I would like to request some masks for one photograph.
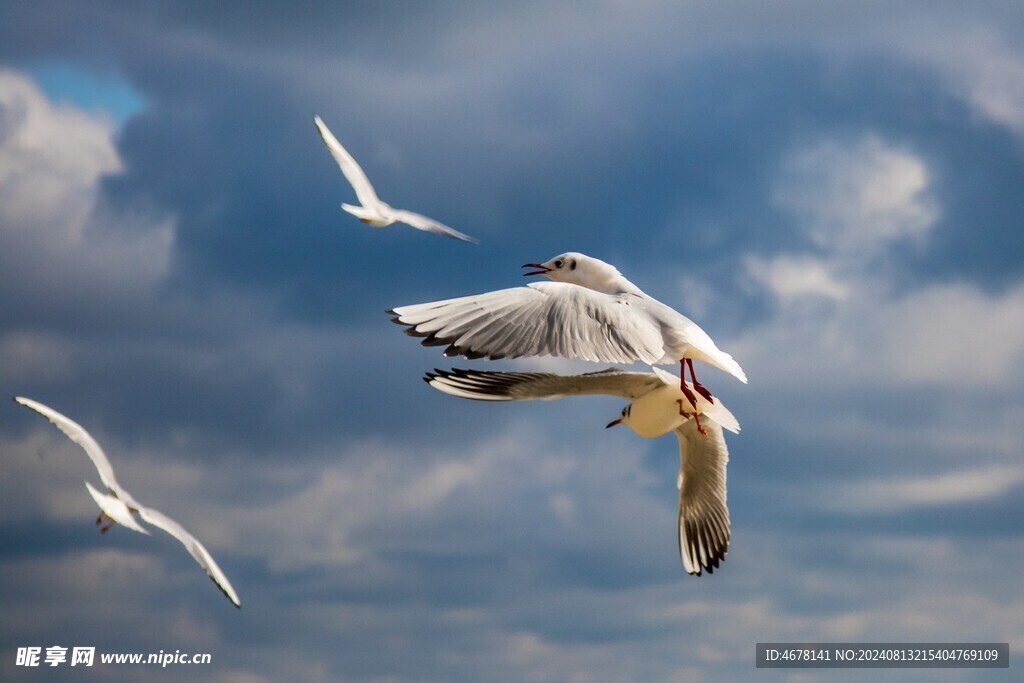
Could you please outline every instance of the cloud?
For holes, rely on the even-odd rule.
[[[994,22],[990,24],[975,17],[955,26],[944,26],[929,22],[929,29],[908,34],[906,39],[895,46],[897,51],[939,73],[949,85],[950,90],[970,105],[982,118],[1007,128],[1018,136],[1024,134],[1024,55],[1020,48],[1018,37],[1013,35],[1010,23]],[[950,50],[951,41],[955,41],[956,49]]]
[[[745,264],[748,275],[770,291],[776,299],[783,300],[808,296],[814,296],[837,300],[845,299],[848,294],[848,287],[836,281],[826,263],[809,256],[781,256],[770,259],[750,256]]]
[[[859,481],[842,486],[820,502],[827,507],[853,512],[880,514],[920,507],[924,507],[970,503],[999,498],[1024,483],[1024,467],[997,466],[956,471],[920,477]]]
[[[934,225],[939,216],[938,204],[928,195],[930,176],[925,163],[916,155],[884,141],[876,134],[868,133],[859,139],[851,141],[826,140],[801,149],[784,161],[773,191],[774,202],[797,217],[801,227],[818,248],[848,259],[860,259],[884,250],[891,241],[901,238],[920,236]]]
[[[862,282],[850,288],[850,295],[839,305],[827,308],[794,308],[751,331],[732,344],[731,352],[758,373],[780,386],[813,386],[824,374],[845,387],[886,387],[889,391],[920,386],[958,390],[1003,386],[1012,378],[1021,377],[1024,346],[1024,286],[1003,293],[987,294],[967,284],[954,284],[929,287],[892,298],[886,287]]]
[[[1022,288],[1018,253],[1020,159],[1013,146],[1016,8],[920,4],[916,9],[797,2],[766,9],[743,1],[714,4],[535,3],[510,10],[486,4],[310,7],[301,12],[256,4],[240,23],[237,10],[187,4],[134,7],[72,1],[13,5],[0,28],[0,53],[24,66],[42,55],[123,73],[150,106],[123,126],[58,104],[14,80],[8,88],[52,137],[66,127],[75,152],[64,156],[35,139],[12,169],[29,191],[0,236],[0,376],[85,423],[107,448],[132,492],[181,521],[206,543],[239,590],[246,608],[233,611],[172,538],[96,533],[81,478],[93,476],[83,455],[52,428],[9,403],[0,448],[15,463],[0,483],[3,525],[5,644],[25,643],[19,622],[58,640],[96,635],[148,650],[210,637],[215,663],[197,677],[331,680],[743,680],[751,663],[735,653],[763,639],[907,637],[1020,639],[1019,552],[1016,498],[999,487],[1019,474]],[[393,305],[506,287],[517,266],[571,248],[607,257],[665,302],[680,301],[751,374],[750,386],[721,379],[720,390],[745,427],[731,442],[732,552],[713,577],[683,577],[674,545],[676,443],[602,431],[623,402],[607,398],[486,406],[440,396],[417,378],[443,359],[399,334],[381,312]],[[473,253],[407,231],[366,231],[337,210],[346,188],[308,120],[316,111],[348,140],[386,196],[486,239]],[[107,565],[87,557],[99,545],[127,558],[119,591],[93,576],[76,585],[73,564],[101,573]],[[958,28],[995,26],[991,46],[957,66]],[[881,490],[903,504],[869,519],[857,505],[858,486]],[[557,359],[528,359],[513,367],[579,372],[598,368]],[[821,491],[851,496],[842,510],[823,504]],[[918,58],[916,38],[933,42]]]
[[[18,72],[0,69],[0,286],[6,292],[8,315],[23,321],[35,317],[32,311],[62,309],[77,317],[82,309],[121,307],[141,291],[149,291],[168,275],[174,244],[174,220],[166,215],[156,215],[140,207],[117,207],[105,203],[101,193],[101,181],[124,170],[114,142],[115,130],[109,118],[84,112],[71,106],[53,105],[31,80]]]
[[[917,156],[886,143],[872,133],[851,142],[823,141],[794,153],[783,162],[773,193],[776,202],[793,214],[797,228],[809,238],[813,251],[785,253],[770,257],[751,254],[745,257],[746,276],[759,288],[768,289],[779,306],[778,314],[739,342],[739,356],[770,370],[779,380],[792,386],[809,383],[824,370],[847,386],[995,386],[1020,373],[1024,349],[1024,286],[990,294],[968,283],[937,283],[901,291],[891,262],[894,245],[909,238],[925,244],[942,210],[932,193],[927,166]],[[826,306],[800,306],[800,299],[814,296],[825,300]]]

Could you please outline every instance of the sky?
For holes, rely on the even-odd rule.
[[[424,681],[1010,681],[1024,660],[1024,237],[1024,7],[1018,2],[559,2],[113,2],[0,2],[0,387],[65,412],[97,437],[133,496],[179,520],[205,544],[237,589],[244,607],[235,611],[172,538],[117,529],[100,536],[83,480],[100,483],[85,455],[44,420],[8,400],[0,405],[0,679],[35,680],[41,673],[14,665],[18,646],[95,646],[98,652],[210,652],[209,666],[55,668],[52,680],[417,682]],[[641,288],[697,321],[747,371],[749,385],[705,365],[698,374],[743,425],[729,440],[730,553],[714,575],[687,576],[675,548],[677,442],[603,429],[624,401],[595,396],[547,403],[481,404],[440,394],[419,379],[436,366],[586,372],[602,366],[553,358],[493,362],[446,359],[389,323],[386,308],[522,285],[519,265],[573,250],[610,261]],[[757,641],[1010,642],[1011,670],[832,671],[754,670]],[[431,216],[482,240],[476,247],[399,226],[374,231],[338,208],[355,197],[315,131],[318,114],[360,162],[386,202]]]

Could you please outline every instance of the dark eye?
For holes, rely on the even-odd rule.
[[[559,259],[560,260],[556,260],[554,265],[555,265],[556,268],[561,268],[563,265],[563,261]]]

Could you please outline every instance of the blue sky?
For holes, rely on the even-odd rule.
[[[129,491],[181,521],[208,545],[245,605],[235,612],[172,539],[97,532],[82,478],[97,479],[83,455],[45,422],[12,403],[0,410],[0,601],[0,679],[29,677],[13,665],[17,646],[94,644],[104,651],[208,650],[214,664],[190,670],[93,669],[95,680],[504,681],[867,680],[862,672],[753,671],[756,641],[1010,641],[1011,653],[1023,651],[1024,381],[1024,17],[1018,3],[656,3],[394,3],[123,4],[73,1],[0,5],[0,387],[51,405],[84,424],[105,447]],[[609,397],[541,404],[481,405],[438,394],[418,379],[432,367],[486,367],[588,371],[597,366],[547,358],[498,363],[450,361],[400,333],[383,312],[395,306],[522,284],[519,266],[569,249],[609,260],[646,291],[692,317],[745,367],[749,386],[707,367],[700,375],[744,426],[729,442],[732,546],[720,570],[698,579],[684,574],[675,548],[676,442],[601,429],[623,406]],[[371,230],[338,209],[353,197],[312,126],[318,113],[360,161],[386,201],[433,216],[483,241],[476,247],[402,228]],[[1016,654],[1010,672],[875,672],[870,680],[1009,680],[1024,661]]]

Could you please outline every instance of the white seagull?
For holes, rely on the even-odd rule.
[[[641,360],[652,365],[680,362],[681,376],[680,388],[693,408],[697,406],[694,392],[713,402],[711,394],[695,378],[692,359],[703,360],[747,383],[746,376],[737,361],[717,347],[709,335],[691,320],[643,292],[612,265],[580,253],[567,252],[544,263],[529,263],[522,266],[537,269],[524,275],[544,275],[555,282],[543,282],[471,296],[400,307],[390,310],[394,322],[410,326],[406,333],[424,338],[423,345],[449,345],[443,355],[493,359],[548,355],[608,363],[630,363]],[[693,381],[692,389],[684,382],[687,365]]]
[[[143,520],[165,531],[180,541],[218,587],[236,607],[240,607],[239,598],[227,578],[204,546],[178,523],[157,510],[141,505],[117,481],[112,467],[103,450],[83,427],[57,411],[33,400],[22,397],[14,397],[16,402],[38,412],[59,428],[68,438],[83,448],[97,469],[101,479],[110,493],[101,493],[86,481],[87,489],[102,511],[96,522],[97,526],[105,519],[110,521],[99,530],[104,534],[115,523],[148,535],[148,531],[137,523],[132,513],[136,511]]]
[[[704,416],[706,428],[700,426],[695,414],[684,409],[689,399],[679,387],[680,379],[655,367],[653,373],[626,372],[612,368],[604,371],[572,376],[543,373],[469,371],[455,369],[451,371],[436,370],[423,377],[430,385],[441,391],[458,397],[489,401],[556,399],[571,395],[602,394],[618,396],[632,400],[607,427],[624,424],[643,437],[654,438],[674,430],[680,445],[680,466],[677,477],[678,500],[678,543],[683,566],[688,573],[700,575],[704,568],[711,574],[727,553],[730,536],[730,522],[726,499],[726,473],[728,454],[722,428],[738,433],[740,428],[737,419],[718,401],[711,403],[702,396],[698,396],[696,411]]]
[[[426,216],[409,211],[394,208],[379,199],[374,189],[361,167],[335,137],[319,117],[315,116],[314,121],[332,156],[355,191],[361,207],[343,203],[342,208],[362,221],[374,227],[385,227],[397,222],[405,223],[415,228],[472,243],[480,243],[475,238],[468,236]]]

